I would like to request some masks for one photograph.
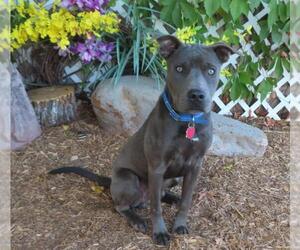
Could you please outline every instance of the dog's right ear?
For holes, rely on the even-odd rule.
[[[158,38],[157,41],[159,44],[159,51],[162,57],[166,59],[171,56],[174,52],[176,50],[177,50],[182,43],[175,37],[170,35],[165,35]]]

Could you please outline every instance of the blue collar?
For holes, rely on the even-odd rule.
[[[206,124],[209,122],[204,118],[204,114],[205,113],[201,112],[194,114],[178,114],[172,107],[168,98],[168,95],[166,90],[165,90],[162,95],[164,103],[169,112],[170,116],[176,121],[185,122],[191,122],[197,124]]]

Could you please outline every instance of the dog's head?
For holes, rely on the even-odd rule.
[[[186,45],[181,43],[176,37],[170,35],[166,35],[158,38],[157,40],[160,46],[159,50],[162,57],[166,59],[167,63],[167,76],[166,83],[175,110],[184,113],[209,112],[211,108],[213,95],[216,90],[219,80],[221,65],[228,60],[229,56],[234,53],[232,48],[223,43],[218,43],[210,46],[198,45]]]

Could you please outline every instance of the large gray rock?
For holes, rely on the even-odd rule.
[[[134,76],[123,76],[117,86],[114,86],[112,80],[105,81],[97,87],[92,96],[92,100],[93,108],[101,126],[108,131],[119,133],[119,132],[131,135],[136,132],[143,123],[153,108],[162,90],[159,90],[154,80],[146,77],[139,77],[138,79]],[[263,131],[259,129],[236,120],[213,113],[212,117],[214,132],[213,142],[208,154],[223,156],[262,156],[264,153],[268,144],[267,138]]]
[[[1,151],[10,149],[10,91],[10,73],[7,68],[7,65],[3,64],[0,61],[0,161],[1,159]]]
[[[257,128],[244,123],[237,120],[214,113],[212,113],[213,129],[213,141],[208,153],[210,154],[222,156],[255,156],[262,157],[268,145],[268,141],[266,136],[264,132]]]
[[[11,149],[13,150],[20,149],[26,145],[30,143],[35,139],[40,136],[42,132],[39,124],[36,117],[34,110],[28,97],[20,74],[14,66],[12,66],[11,71]]]
[[[154,80],[150,78],[139,76],[138,80],[136,76],[125,76],[120,79],[119,83],[115,86],[111,80],[104,81],[101,85],[98,85],[92,96],[91,100],[92,102],[94,111],[101,126],[105,129],[112,132],[119,132],[131,135],[136,132],[143,123],[153,108],[162,90],[159,90]]]

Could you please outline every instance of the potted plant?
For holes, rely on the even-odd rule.
[[[72,63],[80,62],[82,66],[80,70],[89,68],[91,72],[96,65],[109,63],[111,60],[111,54],[115,47],[110,35],[119,32],[119,19],[116,14],[108,9],[109,5],[109,1],[92,1],[86,2],[70,0],[64,0],[61,2],[55,2],[51,7],[47,7],[44,3],[37,3],[29,1],[20,1],[12,7],[11,13],[12,19],[11,44],[13,49],[12,57],[17,64],[19,70],[26,82],[28,89],[37,86],[52,86],[45,89],[36,89],[28,91],[37,115],[42,125],[56,125],[64,122],[73,120],[76,116],[76,108],[74,94],[74,88],[69,86],[57,86],[67,82],[67,77],[64,73],[66,66]]]

